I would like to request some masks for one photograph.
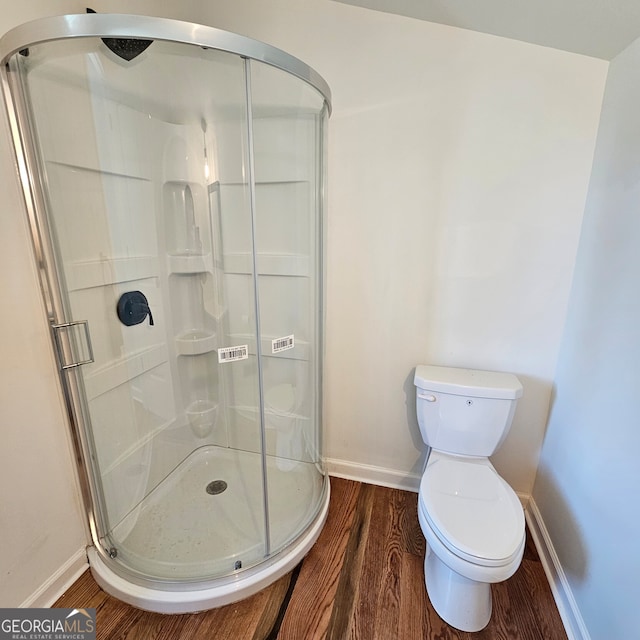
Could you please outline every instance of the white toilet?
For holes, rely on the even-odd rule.
[[[525,545],[525,524],[523,510],[516,494],[498,474],[488,459],[501,445],[510,428],[517,400],[522,394],[522,385],[513,374],[423,365],[416,368],[414,382],[417,393],[417,417],[423,440],[431,448],[420,484],[418,506],[419,521],[427,543],[425,563],[425,582],[430,601],[441,618],[455,628],[470,632],[479,631],[489,623],[492,609],[491,583],[503,581],[513,575],[520,565]]]

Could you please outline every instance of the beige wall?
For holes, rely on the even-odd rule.
[[[413,408],[412,367],[422,362],[502,369],[518,373],[526,388],[511,434],[495,462],[517,491],[530,492],[543,432],[584,204],[607,65],[603,61],[320,0],[145,2],[93,2],[97,11],[130,11],[198,20],[261,39],[300,57],[323,75],[334,92],[334,111],[330,124],[330,169],[325,449],[335,468],[367,475],[366,464],[382,468],[377,479],[414,482],[420,470],[422,450]],[[0,567],[3,576],[0,606],[11,606],[25,601],[84,544],[84,533],[56,374],[4,122],[0,177],[4,208],[0,221],[0,263],[4,304],[0,329],[3,356],[0,415],[5,441],[0,454],[0,482],[12,491],[2,493]],[[40,0],[22,4],[3,2],[0,31],[38,16],[84,11],[84,3]]]
[[[280,46],[313,66],[331,85],[334,109],[330,122],[327,346],[325,416],[325,451],[334,470],[414,486],[421,469],[423,448],[415,418],[412,370],[416,364],[429,363],[512,371],[521,377],[525,390],[509,437],[493,461],[517,492],[530,493],[544,431],[590,171],[607,66],[607,62],[501,38],[319,0],[207,2],[207,22]]]
[[[72,454],[65,423],[64,410],[56,379],[56,370],[41,296],[11,149],[4,107],[0,118],[0,192],[2,196],[2,210],[0,218],[0,295],[3,301],[0,317],[0,351],[2,355],[0,394],[0,422],[3,441],[0,451],[0,483],[1,487],[0,526],[2,543],[0,547],[0,607],[17,606],[28,601],[49,578],[83,548],[86,539],[73,469]],[[28,3],[3,2],[0,14],[0,32],[38,16],[53,13],[48,1]]]
[[[0,217],[0,294],[3,300],[0,327],[2,361],[0,392],[0,424],[3,442],[0,451],[0,539],[0,607],[18,606],[28,598],[84,545],[85,538],[62,402],[57,386],[56,371],[42,302],[15,173],[9,154],[9,140],[4,112],[1,121],[0,187],[2,210]]]

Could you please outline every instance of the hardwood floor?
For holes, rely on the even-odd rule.
[[[332,478],[332,494],[328,520],[315,546],[295,570],[261,592],[241,602],[198,614],[168,616],[142,611],[121,603],[99,589],[88,570],[53,606],[97,609],[97,638],[103,640],[413,640],[487,640],[563,640],[567,638],[537,553],[529,537],[521,567],[511,579],[493,586],[493,617],[484,631],[473,634],[453,630],[436,615],[427,598],[423,577],[424,541],[417,519],[417,494]]]

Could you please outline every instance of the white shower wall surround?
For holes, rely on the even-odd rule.
[[[46,303],[59,355],[62,383],[83,466],[85,497],[93,546],[89,556],[96,579],[107,591],[142,608],[176,613],[226,604],[257,591],[295,565],[317,539],[326,515],[330,487],[321,459],[322,277],[325,136],[330,97],[325,82],[305,65],[276,49],[214,29],[167,20],[123,16],[94,15],[47,19],[23,26],[3,37],[0,53],[9,63],[3,81],[19,160],[27,156],[22,177]],[[134,35],[154,42],[131,62],[119,57],[98,36],[127,36],[119,45],[137,45]]]

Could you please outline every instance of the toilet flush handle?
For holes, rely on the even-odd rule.
[[[427,393],[423,391],[418,391],[418,398],[425,400],[429,402],[435,402],[436,398],[433,394]]]

